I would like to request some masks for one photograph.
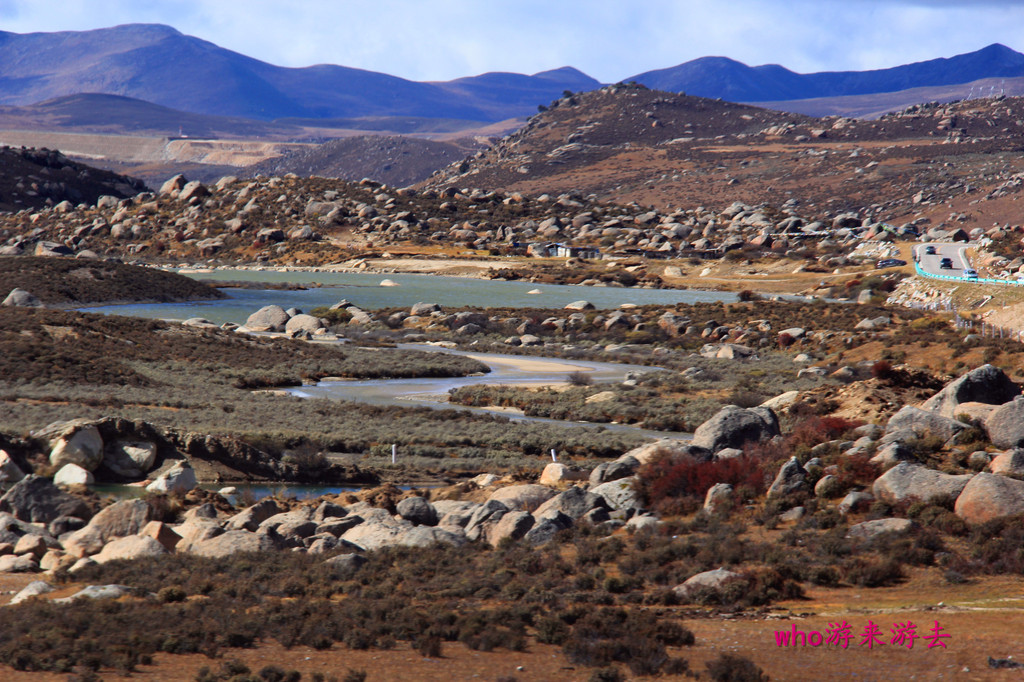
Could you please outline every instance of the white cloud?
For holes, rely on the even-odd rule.
[[[619,80],[644,71],[672,66],[701,56],[724,55],[752,65],[777,63],[799,72],[879,68],[971,51],[996,41],[1023,50],[1024,0],[644,0],[395,0],[297,0],[287,3],[271,0],[0,0],[0,28],[14,32],[80,30],[133,22],[162,23],[258,59],[285,66],[334,63],[423,80],[441,80],[496,70],[530,73],[571,64],[603,81]]]

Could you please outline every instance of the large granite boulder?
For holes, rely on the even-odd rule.
[[[768,498],[779,497],[784,497],[788,495],[807,490],[808,486],[806,481],[807,473],[794,455],[782,465],[767,493]]]
[[[18,288],[13,288],[0,305],[7,307],[44,307],[39,299],[28,291]]]
[[[8,511],[19,520],[35,523],[48,523],[62,516],[69,516],[81,518],[88,518],[92,516],[91,508],[86,502],[63,491],[46,478],[32,474],[15,484],[0,500],[0,511]]]
[[[969,523],[977,524],[1000,518],[1024,514],[1024,482],[1004,476],[983,472],[974,476],[963,489],[956,501],[954,510],[957,515]]]
[[[547,486],[535,484],[523,484],[503,487],[497,490],[489,497],[487,501],[499,501],[511,510],[520,510],[532,512],[558,493]]]
[[[901,462],[876,479],[872,489],[875,497],[891,504],[918,500],[927,503],[946,498],[956,498],[972,478],[972,475],[953,475],[940,472],[915,463]]]
[[[902,518],[886,518],[867,521],[851,526],[846,536],[846,538],[868,543],[884,537],[896,537],[909,534],[915,527],[915,523],[911,520]]]
[[[311,334],[325,327],[319,318],[312,315],[304,314],[297,314],[286,321],[284,332],[291,334],[297,332],[307,332]]]
[[[983,422],[990,441],[997,447],[1006,449],[1024,446],[1024,400],[1013,400],[994,409]]]
[[[105,545],[99,553],[92,557],[94,561],[100,564],[115,560],[132,560],[146,557],[159,556],[169,552],[160,542],[150,536],[138,535],[133,535],[113,540]]]
[[[226,531],[219,535],[192,544],[189,551],[196,555],[215,558],[227,557],[240,552],[260,552],[274,550],[277,546],[272,535],[264,533],[254,533],[242,530]]]
[[[713,416],[696,429],[691,444],[714,453],[726,448],[742,448],[745,443],[766,440],[780,434],[778,419],[772,410],[764,407],[742,408],[733,405],[729,405],[722,408]]]
[[[103,441],[98,429],[95,425],[91,424],[86,425],[71,423],[66,430],[57,437],[53,443],[49,458],[51,465],[58,468],[70,463],[75,464],[91,472],[99,466],[103,459]]]
[[[555,514],[562,514],[574,520],[578,520],[594,508],[607,508],[607,504],[602,496],[585,490],[577,486],[573,486],[545,502],[532,514],[538,520],[544,519]]]
[[[0,489],[4,489],[15,483],[23,479],[25,475],[21,468],[17,465],[6,451],[0,449]]]
[[[74,532],[63,544],[66,552],[78,558],[98,553],[107,542],[115,538],[138,534],[153,517],[153,510],[144,500],[120,500],[97,513],[84,528]]]
[[[933,412],[912,406],[904,406],[890,418],[886,426],[886,434],[901,431],[909,431],[920,437],[931,435],[939,437],[948,442],[962,431],[968,428],[968,425],[950,418],[945,417]]]
[[[282,307],[277,305],[269,305],[263,307],[249,316],[244,324],[245,328],[251,331],[262,332],[283,332],[290,317]]]
[[[104,449],[102,464],[116,475],[131,480],[141,479],[152,469],[156,461],[157,453],[157,445],[151,442],[119,440],[107,443]]]
[[[985,364],[963,375],[947,385],[923,404],[921,408],[954,420],[959,414],[958,408],[960,404],[972,402],[1001,405],[1012,400],[1021,393],[1021,388],[1016,384],[1001,370],[989,364]]]
[[[638,478],[633,476],[601,484],[593,488],[589,491],[603,498],[611,510],[637,510],[643,508],[643,502],[635,487]]]
[[[195,472],[187,462],[181,461],[174,465],[146,487],[146,491],[160,493],[185,493],[195,488],[198,484]]]
[[[432,526],[436,526],[439,520],[437,511],[429,501],[422,497],[415,496],[403,499],[396,506],[396,510],[399,516],[417,525]]]
[[[677,597],[685,602],[703,592],[718,592],[731,583],[744,579],[741,574],[722,568],[696,574],[680,585],[676,586],[673,590]]]
[[[524,511],[512,511],[502,516],[500,520],[488,529],[486,534],[487,540],[491,545],[497,547],[502,541],[509,540],[513,541],[523,538],[535,525],[534,515]]]
[[[225,530],[231,531],[244,530],[254,532],[263,522],[282,511],[275,501],[268,497],[239,512],[230,518],[224,525]]]

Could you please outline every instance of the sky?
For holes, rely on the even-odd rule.
[[[86,30],[128,23],[162,23],[221,46],[276,65],[296,67],[328,63],[382,72],[414,80],[445,80],[492,71],[531,73],[572,65],[603,82],[615,82],[651,70],[673,66],[703,56],[726,56],[751,65],[776,63],[798,72],[875,69],[974,51],[997,41],[1024,53],[1024,0],[229,0],[0,0],[0,30],[19,33]]]

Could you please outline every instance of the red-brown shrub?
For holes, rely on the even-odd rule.
[[[890,362],[883,359],[875,362],[871,368],[871,375],[875,378],[881,380],[887,380],[891,379],[895,376],[895,372]]]
[[[727,483],[736,488],[745,487],[754,495],[762,494],[766,487],[766,474],[760,459],[746,455],[714,461],[700,461],[688,455],[661,457],[641,467],[638,473],[638,489],[648,505],[655,506],[663,503],[670,504],[671,498],[690,498],[701,501],[711,487],[718,483]]]
[[[864,423],[833,416],[813,416],[805,419],[796,424],[786,439],[789,447],[793,448],[804,444],[809,447],[838,438],[844,434]]]

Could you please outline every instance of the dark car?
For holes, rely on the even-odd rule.
[[[924,251],[926,255],[936,255],[936,247],[932,246],[926,246]]]
[[[876,267],[880,269],[883,268],[896,267],[908,265],[906,261],[898,259],[884,259],[877,262]]]
[[[940,268],[945,269],[953,269],[953,264],[952,259],[948,257],[943,257],[940,262]]]

